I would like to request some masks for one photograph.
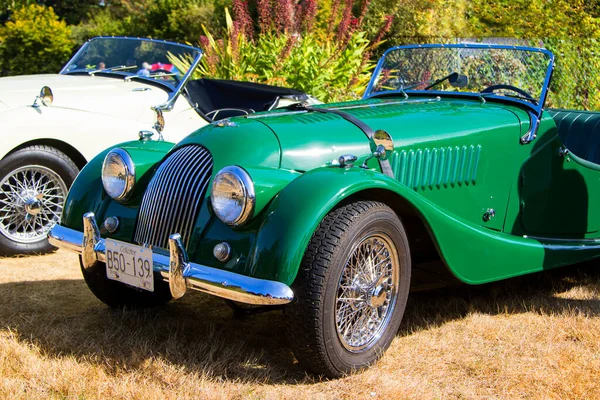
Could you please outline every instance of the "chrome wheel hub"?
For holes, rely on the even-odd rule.
[[[42,208],[42,203],[40,199],[38,199],[38,197],[43,198],[43,195],[39,194],[38,193],[37,197],[26,197],[25,204],[24,203],[25,212],[27,213],[26,218],[30,216],[30,218],[39,214]]]
[[[339,339],[344,347],[351,352],[359,352],[368,349],[380,338],[388,324],[395,306],[399,280],[399,259],[395,248],[391,239],[386,234],[372,234],[362,239],[353,249],[346,262],[339,281],[336,302],[336,327]]]
[[[0,181],[0,233],[14,242],[23,243],[32,243],[43,239],[52,226],[59,221],[67,191],[66,185],[60,176],[51,169],[41,166],[25,166],[12,171]]]
[[[371,292],[369,298],[369,304],[372,308],[376,308],[380,307],[384,305],[387,297],[386,288],[382,285],[374,288]]]

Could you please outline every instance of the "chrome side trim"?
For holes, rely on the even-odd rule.
[[[576,239],[570,238],[552,238],[539,236],[523,235],[522,237],[526,239],[531,239],[539,241],[543,243],[578,243],[583,245],[590,244],[596,244],[600,243],[600,238],[589,238],[585,239],[575,238]]]
[[[153,250],[153,270],[160,273],[163,278],[173,282],[172,288],[181,289],[182,282],[188,288],[242,303],[258,305],[282,305],[293,301],[294,295],[290,287],[280,282],[254,278],[190,262],[181,242],[177,240],[177,233],[169,237],[170,255],[165,255]],[[56,224],[49,233],[49,242],[54,246],[75,252],[87,258],[88,264],[91,260],[105,262],[105,240],[99,237],[95,220],[92,213],[86,213],[84,217],[84,233]]]
[[[347,110],[354,109],[371,108],[384,106],[404,104],[423,103],[438,102],[442,99],[438,96],[434,98],[422,99],[412,99],[408,100],[404,99],[397,101],[384,101],[379,103],[365,104],[352,105],[336,107],[331,107],[330,110]],[[296,110],[284,112],[272,110],[276,112],[269,113],[267,112],[242,116],[243,118],[252,119],[258,119],[270,117],[286,116],[290,115],[307,113],[309,111],[303,110]]]
[[[298,110],[300,111],[293,110],[295,111],[277,112],[269,113],[267,112],[263,114],[262,113],[256,114],[252,114],[245,116],[243,116],[243,118],[252,119],[258,119],[270,117],[283,116],[299,114],[307,113],[307,111],[305,110]]]
[[[333,107],[330,109],[339,110],[346,110],[353,109],[370,108],[393,105],[406,104],[423,103],[438,102],[442,100],[439,96],[434,98],[418,99],[403,99],[396,101],[383,101],[379,103],[364,104],[352,105],[337,107]]]

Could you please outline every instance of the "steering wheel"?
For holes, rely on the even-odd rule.
[[[537,100],[530,94],[522,89],[519,88],[511,85],[503,84],[496,84],[498,85],[493,85],[486,88],[481,91],[480,93],[492,93],[497,90],[503,89],[512,91],[517,93],[527,99],[532,101],[536,104],[537,104]]]
[[[239,115],[248,115],[255,112],[252,108],[223,108],[214,110],[204,114],[211,122],[216,120],[218,114],[223,113],[228,114],[235,113],[239,113]],[[237,115],[226,115],[224,118],[232,117]]]
[[[154,74],[161,73],[168,74],[163,77],[165,78],[172,78],[177,82],[175,83],[179,83],[180,81],[176,74],[174,72],[163,69],[157,69],[150,71],[150,77],[161,77]]]

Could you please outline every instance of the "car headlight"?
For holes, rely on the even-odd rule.
[[[124,150],[119,148],[115,148],[108,153],[104,160],[102,168],[102,182],[105,190],[110,197],[116,200],[121,200],[127,197],[133,188],[135,181],[135,168],[132,160],[129,154]]]
[[[237,166],[229,166],[222,169],[215,175],[212,185],[211,201],[213,210],[219,219],[228,225],[237,226],[244,224],[251,217],[255,202],[255,196],[254,185],[251,178],[245,170]]]

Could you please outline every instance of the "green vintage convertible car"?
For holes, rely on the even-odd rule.
[[[553,54],[544,49],[491,45],[424,45],[391,48],[379,62],[362,101],[313,106],[305,105],[217,121],[193,133],[171,149],[170,144],[145,138],[109,148],[83,168],[68,195],[61,223],[50,231],[51,244],[80,253],[84,279],[98,299],[113,307],[148,307],[161,305],[194,289],[235,302],[265,307],[283,306],[289,322],[290,343],[299,361],[312,372],[333,378],[372,364],[389,345],[398,330],[411,288],[431,287],[452,279],[471,284],[480,284],[600,257],[600,113],[544,109],[554,64]]]

